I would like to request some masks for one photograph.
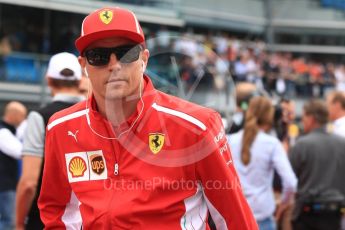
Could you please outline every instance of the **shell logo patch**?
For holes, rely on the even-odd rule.
[[[92,151],[67,153],[65,155],[67,174],[69,182],[71,183],[83,181],[87,181],[102,180],[107,179],[108,175],[106,160],[103,154],[103,150],[96,150]]]
[[[98,154],[93,154],[95,155],[90,156],[91,166],[93,172],[99,175],[100,175],[104,172],[105,166],[103,158],[103,156]]]
[[[83,177],[85,172],[87,168],[86,166],[86,162],[80,157],[76,156],[78,157],[74,157],[70,160],[68,168],[69,171],[72,175],[72,177]]]
[[[103,23],[107,25],[108,24],[112,21],[113,17],[113,12],[110,10],[104,9],[106,10],[102,10],[99,14],[100,19]]]
[[[164,134],[158,133],[150,133],[149,136],[149,147],[151,151],[155,154],[156,154],[161,151],[162,148],[164,144],[164,140],[165,140]]]

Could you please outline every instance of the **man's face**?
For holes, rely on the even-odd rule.
[[[140,81],[142,81],[143,71],[143,62],[146,66],[149,54],[148,50],[144,50],[140,52],[138,60],[127,63],[122,63],[113,52],[110,56],[110,59],[108,63],[104,65],[98,66],[91,65],[86,59],[86,57],[79,57],[79,61],[83,69],[85,68],[90,79],[96,100],[119,100],[124,99],[129,96],[136,95],[139,93]],[[123,38],[109,38],[94,42],[90,46],[85,49],[85,51],[97,48],[106,48],[130,45],[135,45],[130,40]]]
[[[283,119],[284,122],[289,123],[293,122],[295,118],[295,106],[294,102],[290,101],[288,102],[283,102],[281,103]]]

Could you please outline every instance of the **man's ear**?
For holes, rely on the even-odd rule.
[[[89,77],[88,74],[88,73],[86,69],[86,59],[80,56],[78,57],[78,61],[82,69],[82,72],[84,76]]]
[[[143,73],[146,69],[147,63],[148,63],[149,55],[150,55],[149,50],[145,49],[142,53],[142,65]]]
[[[45,78],[46,78],[47,86],[51,86],[51,77],[50,79],[47,75]]]
[[[342,109],[341,103],[338,101],[334,101],[336,102],[332,102],[334,106],[336,111],[341,111]]]
[[[78,61],[81,66],[81,68],[85,69],[84,68],[86,64],[86,62],[85,58],[84,58],[80,56],[78,57]]]

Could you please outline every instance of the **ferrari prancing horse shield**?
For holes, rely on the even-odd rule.
[[[164,144],[164,138],[165,140],[164,134],[158,133],[153,133],[149,134],[149,146],[151,151],[155,154],[157,154],[162,148]]]
[[[113,12],[110,10],[104,10],[100,12],[99,15],[99,16],[101,20],[104,24],[109,24],[111,21],[113,17]]]

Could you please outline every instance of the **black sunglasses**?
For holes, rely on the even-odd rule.
[[[111,53],[115,54],[116,58],[122,63],[130,63],[135,61],[138,60],[140,52],[141,52],[142,48],[140,45],[123,45],[125,46],[111,47],[107,48],[103,47],[99,48],[93,48],[85,51],[83,56],[85,56],[89,64],[93,66],[103,66],[108,64],[110,60]]]

